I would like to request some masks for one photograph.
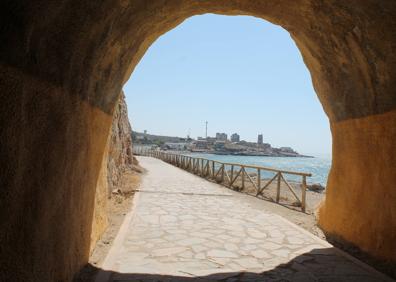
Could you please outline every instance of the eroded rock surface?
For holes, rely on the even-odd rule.
[[[137,160],[133,157],[132,148],[132,131],[130,123],[128,119],[128,112],[124,93],[122,92],[117,106],[114,112],[111,133],[109,143],[109,148],[107,166],[108,188],[109,192],[120,187],[121,175],[127,170],[133,169],[134,165],[137,165]]]

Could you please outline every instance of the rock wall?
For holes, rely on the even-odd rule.
[[[0,158],[2,162],[0,172],[0,281],[69,281],[88,261],[90,249],[90,239],[94,202],[94,197],[107,139],[113,117],[50,81],[39,79],[33,74],[27,73],[0,63],[0,96],[2,100],[0,104]]]
[[[108,216],[109,192],[108,177],[108,164],[109,154],[108,156],[109,148],[109,142],[107,142],[105,151],[104,156],[102,160],[98,181],[96,187],[94,207],[93,214],[91,235],[90,248],[90,255],[94,249],[97,242],[101,237],[106,230],[108,226],[109,221]]]
[[[121,189],[121,182],[122,176],[127,170],[131,170],[138,164],[132,153],[132,130],[128,118],[127,105],[126,105],[124,93],[122,91],[117,105],[114,111],[111,128],[104,155],[98,180],[95,197],[95,205],[92,226],[90,250],[92,252],[97,241],[105,231],[108,225],[108,200],[113,190]]]
[[[331,129],[333,137],[333,162],[329,178],[325,202],[319,213],[319,224],[326,232],[329,239],[339,241],[343,244],[351,245],[379,258],[383,258],[389,262],[396,263],[396,116],[396,111],[386,113],[363,118],[331,123]]]
[[[108,191],[110,194],[112,190],[120,188],[122,174],[127,170],[133,169],[134,163],[136,166],[137,162],[133,156],[132,149],[132,130],[128,118],[128,112],[124,93],[122,92],[117,106],[114,112],[111,132],[110,134],[107,166],[108,180]]]

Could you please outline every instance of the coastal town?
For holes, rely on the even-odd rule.
[[[277,148],[273,147],[268,143],[264,143],[263,134],[258,134],[257,138],[257,142],[249,142],[241,139],[239,133],[233,133],[228,139],[228,134],[220,132],[216,133],[215,137],[198,137],[197,139],[193,139],[188,136],[186,138],[156,135],[148,134],[146,130],[142,133],[138,132],[132,132],[132,138],[135,145],[142,145],[151,147],[153,149],[158,148],[162,150],[179,151],[186,151],[198,153],[206,153],[222,155],[260,156],[279,157],[311,157],[300,154],[290,147],[283,147]]]

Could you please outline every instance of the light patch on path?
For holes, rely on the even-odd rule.
[[[255,209],[232,191],[153,158],[139,157],[140,165],[148,170],[143,180],[134,204],[133,212],[126,219],[119,235],[103,266],[106,271],[99,272],[96,282],[113,281],[261,281],[329,281],[386,281],[386,278],[362,263],[345,255],[332,246],[275,214]]]

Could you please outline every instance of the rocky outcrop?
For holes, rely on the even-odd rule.
[[[119,100],[114,112],[111,129],[102,163],[95,194],[95,205],[92,226],[90,250],[92,252],[96,243],[108,226],[108,200],[113,190],[122,190],[122,177],[127,171],[134,170],[139,170],[137,162],[132,153],[132,133],[131,126],[128,119],[127,105],[126,105],[124,93],[121,93]]]
[[[108,189],[109,193],[114,190],[119,188],[121,184],[121,175],[127,170],[131,170],[137,163],[136,159],[133,157],[132,148],[132,130],[128,118],[127,106],[125,100],[125,95],[122,93],[113,115],[112,129],[110,134],[107,167]]]

